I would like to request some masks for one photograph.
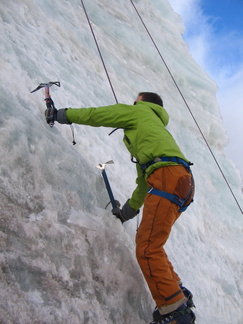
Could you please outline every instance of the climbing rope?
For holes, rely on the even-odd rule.
[[[174,78],[168,66],[165,61],[165,60],[160,51],[153,38],[136,7],[133,1],[131,0],[130,1],[136,12],[145,29],[149,36],[158,53],[166,68],[178,91],[182,98],[197,127],[207,146],[215,162],[225,181],[232,195],[242,214],[243,214],[242,208],[241,207],[229,183],[214,154],[207,140],[202,131],[187,102],[175,79]]]
[[[111,88],[113,94],[116,102],[117,104],[118,102],[113,86],[109,76],[108,70],[107,69],[102,55],[94,32],[88,15],[84,4],[83,0],[81,0],[81,3],[87,20],[92,34],[97,48],[98,52],[104,68],[105,72]]]
[[[242,214],[243,214],[242,208],[241,207],[230,185],[213,152],[209,144],[200,127],[189,106],[182,92],[179,87],[168,66],[164,58],[154,40],[145,23],[135,5],[133,1],[131,0],[130,1],[139,18],[150,38],[160,57],[168,72],[170,76],[185,104],[198,129],[208,148],[217,166],[227,185],[232,195]],[[117,104],[118,102],[112,83],[107,69],[102,55],[100,49],[99,45],[94,32],[88,15],[84,4],[83,0],[81,0],[81,3],[87,20],[93,37],[100,57],[109,83],[116,102]]]

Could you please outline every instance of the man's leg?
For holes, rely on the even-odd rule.
[[[179,308],[182,304],[186,302],[184,295],[179,286],[180,279],[174,270],[172,265],[168,259],[163,247],[169,237],[173,224],[180,215],[178,206],[167,199],[154,195],[147,195],[145,201],[142,221],[138,230],[136,238],[137,247],[136,251],[137,259],[155,301],[162,314],[167,314]],[[178,183],[185,174],[184,167],[165,167],[157,170],[148,178],[148,183],[151,187],[168,192],[173,193],[177,191]],[[186,192],[189,192],[190,187]]]
[[[155,196],[150,196],[144,208],[143,218],[137,233],[136,239],[137,247],[136,251],[137,259],[158,308],[164,307],[165,314],[173,311],[183,304],[186,300],[179,286],[178,281],[172,266],[168,259],[163,247],[169,236],[174,220],[174,215],[176,211],[173,212],[174,204],[163,198]]]

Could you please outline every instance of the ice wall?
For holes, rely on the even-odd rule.
[[[72,146],[71,130],[68,126],[56,125],[51,129],[44,121],[45,104],[43,91],[29,94],[40,82],[61,80],[61,88],[50,88],[56,107],[85,107],[111,104],[115,101],[84,14],[80,1],[64,1],[25,0],[20,2],[4,0],[1,6],[1,75],[0,96],[1,108],[0,131],[1,150],[0,181],[0,277],[0,323],[116,323],[133,324],[149,323],[154,305],[135,259],[134,240],[139,218],[122,225],[105,208],[108,199],[104,184],[96,165],[111,159],[116,163],[106,168],[116,198],[123,204],[135,188],[136,169],[122,143],[122,131],[118,130],[111,136],[107,136],[111,129],[75,126],[76,146]],[[129,1],[120,0],[102,1],[84,1],[117,97],[119,102],[132,103],[139,91],[154,91],[160,93],[170,117],[169,129],[188,158],[194,162],[193,170],[196,182],[196,195],[194,204],[176,223],[166,249],[184,283],[194,294],[198,324],[233,322],[239,324],[242,319],[242,216],[197,127],[146,32]],[[180,17],[173,12],[167,0],[147,0],[134,2],[145,21],[201,129],[242,206],[239,172],[222,152],[227,139],[221,121],[219,108],[216,99],[216,85],[193,60],[182,38],[183,26]]]

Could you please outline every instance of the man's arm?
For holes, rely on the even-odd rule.
[[[116,105],[105,106],[94,108],[96,107],[74,109],[70,108],[66,109],[58,109],[57,114],[56,120],[61,123],[69,123],[67,124],[73,123],[87,125],[95,127],[100,127],[100,126],[117,128],[115,127],[128,128],[132,128],[134,123],[133,114],[133,106],[122,104],[114,104]]]

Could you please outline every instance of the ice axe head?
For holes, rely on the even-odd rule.
[[[54,81],[56,82],[40,83],[37,87],[37,88],[30,92],[32,93],[41,89],[42,88],[46,89],[45,90],[45,97],[46,105],[47,109],[45,113],[47,123],[48,123],[50,127],[53,127],[54,123],[54,116],[56,112],[56,109],[53,100],[52,100],[49,92],[49,88],[53,85],[60,87],[60,82],[58,81]]]
[[[47,88],[49,89],[52,85],[56,85],[56,86],[60,87],[60,82],[58,81],[54,81],[56,82],[41,83],[37,86],[37,88],[30,92],[32,93],[41,89],[42,88]]]
[[[108,161],[105,163],[96,165],[98,166],[96,167],[102,171],[103,170],[104,170],[107,164],[114,164],[114,161],[112,160]]]

